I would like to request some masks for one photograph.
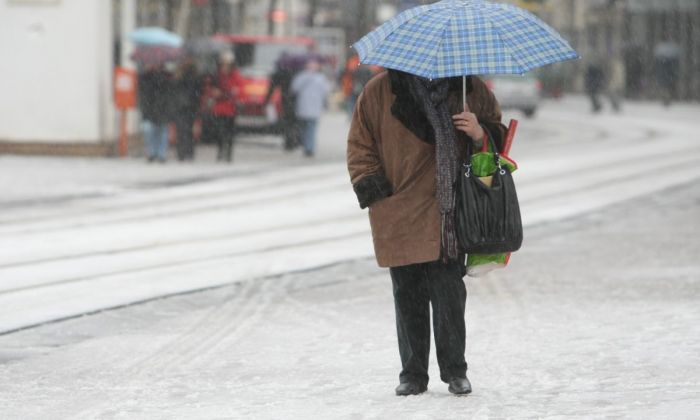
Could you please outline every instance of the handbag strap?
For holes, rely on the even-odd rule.
[[[489,143],[493,149],[494,162],[498,168],[501,175],[505,175],[505,171],[502,166],[500,158],[500,154],[494,139],[489,129],[485,126],[481,125],[482,129],[485,131],[488,138]],[[466,172],[465,174],[468,178],[471,174],[472,158],[472,140],[470,139],[467,143],[467,154],[466,161],[462,164]]]

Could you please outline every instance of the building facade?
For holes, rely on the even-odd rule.
[[[657,84],[657,61],[663,45],[675,45],[677,52],[677,76],[675,80],[674,97],[681,100],[700,100],[700,0],[545,0],[538,2],[529,2],[530,10],[542,17],[563,35],[582,56],[582,60],[569,66],[575,70],[576,76],[568,87],[581,91],[583,83],[583,73],[587,65],[594,62],[602,64],[604,68],[616,60],[621,60],[624,67],[625,81],[625,92],[628,97],[656,99],[660,94]],[[511,2],[522,5],[523,0]]]
[[[113,22],[110,2],[87,0],[10,0],[0,2],[0,66],[0,152],[39,152],[52,150],[73,154],[107,154],[116,135],[116,120],[111,91],[113,52]]]

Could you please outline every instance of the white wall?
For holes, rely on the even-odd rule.
[[[92,143],[105,141],[114,137],[114,113],[111,103],[111,73],[112,37],[111,0],[0,0],[0,141],[67,143],[71,142]]]

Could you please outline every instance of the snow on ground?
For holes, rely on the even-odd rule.
[[[700,315],[700,224],[697,217],[700,206],[700,189],[695,182],[564,222],[527,228],[525,248],[516,254],[509,268],[480,279],[468,279],[467,329],[467,357],[474,393],[467,397],[453,397],[439,380],[434,355],[431,361],[431,381],[427,394],[402,399],[393,395],[400,367],[396,341],[390,278],[368,258],[303,273],[281,275],[151,302],[0,336],[0,411],[3,419],[369,419],[696,419],[700,408],[700,333],[696,325]]]
[[[279,150],[253,144],[271,142],[269,138],[244,137],[234,166],[214,164],[209,148],[203,150],[196,165],[147,165],[141,160],[115,160],[18,157],[0,157],[0,184],[6,193],[0,200],[0,333],[45,322],[176,293],[318,267],[373,255],[366,213],[359,210],[342,159],[348,122],[343,115],[333,114],[324,120],[319,138],[319,160],[310,162],[296,154],[283,155]],[[586,102],[576,96],[559,103],[546,103],[536,120],[523,120],[513,153],[522,168],[515,174],[525,225],[532,226],[582,214],[616,203],[700,178],[700,146],[698,139],[697,105],[680,105],[667,110],[653,103],[628,103],[624,114],[589,115]]]

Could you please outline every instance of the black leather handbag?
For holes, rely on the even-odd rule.
[[[456,198],[456,231],[462,251],[468,254],[492,254],[513,252],[518,250],[521,246],[523,238],[522,223],[518,199],[512,175],[509,169],[502,165],[499,153],[493,153],[497,170],[489,177],[479,177],[472,173],[472,147],[469,141],[466,159],[462,166],[457,183]],[[498,150],[495,145],[493,137],[488,135],[494,151]]]

